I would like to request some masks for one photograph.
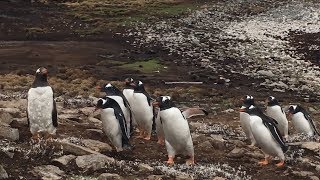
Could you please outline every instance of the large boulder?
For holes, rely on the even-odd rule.
[[[61,170],[57,167],[52,165],[45,165],[41,166],[38,166],[34,168],[31,172],[33,175],[41,179],[45,179],[50,180],[48,179],[55,180],[63,179],[63,177],[65,174],[65,172]]]
[[[0,126],[0,137],[14,141],[20,140],[19,139],[19,133],[18,129],[13,128],[5,126]]]
[[[58,164],[60,166],[65,166],[71,161],[75,159],[76,157],[76,156],[71,154],[69,155],[65,155],[63,156],[52,160],[54,164],[55,163]]]
[[[101,152],[112,151],[112,147],[109,144],[101,142],[96,140],[88,139],[84,139],[80,141],[86,146],[86,147],[98,152]]]
[[[118,180],[125,179],[120,176],[121,175],[110,173],[105,173],[101,174],[98,178],[98,180]]]
[[[9,178],[7,173],[5,169],[4,170],[3,166],[0,165],[0,179],[5,179]]]
[[[0,112],[0,124],[5,124],[9,125],[13,120],[13,118],[11,114],[7,112],[1,111]]]

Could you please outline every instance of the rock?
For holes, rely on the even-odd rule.
[[[13,122],[15,122],[22,125],[28,125],[28,121],[27,117],[24,117],[20,118],[13,118]]]
[[[313,176],[315,174],[313,172],[307,171],[293,171],[292,174],[303,177]]]
[[[245,149],[241,148],[236,148],[238,147],[235,148],[230,152],[227,154],[227,157],[236,158],[240,158],[244,156],[245,154]]]
[[[211,143],[213,147],[218,149],[221,150],[225,149],[225,141],[221,135],[210,135],[210,138],[208,139]]]
[[[271,72],[273,71],[260,70],[256,72],[258,73],[258,74],[269,77],[273,77],[275,75]]]
[[[215,177],[211,180],[226,180],[226,178],[221,177],[217,176],[219,177]]]
[[[252,152],[248,152],[245,154],[255,159],[263,159],[264,157],[264,155],[259,151],[256,151]]]
[[[8,174],[7,173],[3,167],[3,166],[0,165],[0,179],[5,179],[9,178]]]
[[[154,171],[154,168],[150,166],[147,164],[140,163],[138,166],[139,170],[143,172],[149,172]]]
[[[303,142],[301,145],[302,148],[310,150],[315,152],[319,152],[320,150],[320,143],[314,142]]]
[[[115,162],[115,159],[101,154],[90,154],[92,155],[88,155],[78,156],[76,159],[76,163],[78,167],[85,171],[93,170],[94,171],[104,168],[107,165]]]
[[[0,126],[0,136],[13,141],[19,140],[19,133],[18,129],[13,128],[9,127]]]
[[[87,116],[93,115],[94,111],[95,111],[95,107],[83,107],[85,108],[81,108],[80,111],[81,113]]]
[[[229,113],[234,112],[236,110],[230,108],[230,109],[225,110],[222,112]]]
[[[1,123],[4,124],[8,124],[9,125],[13,120],[13,118],[11,114],[7,112],[1,111],[0,112],[0,125]]]
[[[309,176],[310,180],[318,180],[320,179],[316,176]]]
[[[320,165],[317,165],[315,169],[320,173]]]
[[[64,175],[65,174],[63,170],[62,172],[58,167],[51,165],[44,165],[42,166],[38,166],[34,168],[31,172],[34,176],[40,177],[42,179],[51,179],[55,180],[62,179],[62,178]]]
[[[189,126],[190,124],[190,129],[194,131],[195,130],[201,127],[202,126],[204,126],[204,123],[194,122],[190,122]]]
[[[209,142],[211,141],[206,141],[198,144],[198,148],[200,148],[205,151],[208,151],[212,149],[213,147],[211,143]]]
[[[88,139],[84,139],[81,141],[86,147],[98,152],[104,152],[108,151],[108,152],[112,151],[112,147],[109,144],[101,142],[96,140]]]
[[[237,140],[229,140],[228,142],[233,144],[237,147],[243,147],[247,145],[242,141],[238,140]]]
[[[96,118],[92,117],[88,117],[88,121],[98,126],[101,126],[102,125],[102,121]]]
[[[187,174],[182,174],[177,176],[176,175],[175,180],[193,180],[194,178]]]
[[[149,175],[147,178],[147,180],[162,180],[164,176],[162,175]]]
[[[98,180],[119,180],[123,179],[120,175],[116,174],[108,173],[105,173],[101,174],[98,178]]]
[[[21,117],[20,114],[21,113],[20,109],[16,108],[0,108],[0,112],[5,112],[10,114],[14,117]]]
[[[10,152],[6,150],[7,151],[3,151],[8,157],[12,159],[13,158],[15,153],[11,152]]]
[[[310,107],[308,108],[309,112],[314,113],[318,111],[312,107]]]
[[[90,136],[98,136],[96,137],[103,136],[101,137],[105,136],[102,130],[98,129],[86,129],[86,131],[89,135],[90,133]]]
[[[58,114],[58,118],[61,119],[65,119],[70,120],[81,123],[82,121],[82,120],[79,114]]]
[[[75,159],[77,157],[74,155],[64,155],[64,156],[51,160],[55,163],[58,163],[60,165],[65,166],[71,161]]]
[[[57,141],[55,142],[59,147],[62,146],[64,152],[66,152],[76,155],[80,155],[80,156],[82,155],[95,154],[99,154],[101,153],[92,150],[86,147],[84,147],[77,145],[73,143],[71,143],[65,140],[61,140],[63,141]]]

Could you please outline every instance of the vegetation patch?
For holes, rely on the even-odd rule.
[[[164,66],[160,64],[159,60],[157,59],[148,59],[150,60],[142,61],[138,61],[133,63],[127,64],[125,64],[118,67],[132,70],[137,70],[143,73],[151,73],[162,70],[161,71],[165,70]]]

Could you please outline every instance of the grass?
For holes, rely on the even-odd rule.
[[[132,70],[137,70],[143,73],[152,73],[156,71],[161,71],[165,70],[163,65],[161,65],[158,59],[148,59],[150,60],[142,61],[138,61],[133,63],[127,64],[125,64],[118,67]]]

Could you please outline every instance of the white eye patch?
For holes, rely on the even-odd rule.
[[[162,102],[166,101],[167,100],[171,100],[171,97],[169,96],[162,96]]]
[[[111,87],[113,86],[109,83],[110,84],[108,84],[105,86],[106,88]]]
[[[41,72],[40,68],[36,70],[36,73],[40,73]]]

